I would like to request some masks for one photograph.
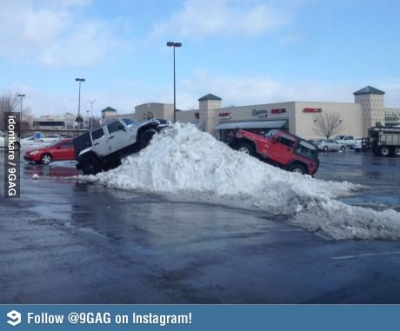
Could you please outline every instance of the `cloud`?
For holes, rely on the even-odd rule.
[[[0,42],[2,46],[0,50],[0,57],[10,60],[28,63],[37,63],[47,66],[82,66],[95,64],[100,61],[108,54],[114,51],[123,45],[116,37],[113,26],[108,22],[96,19],[83,19],[74,11],[89,6],[89,2],[85,0],[70,0],[54,1],[44,0],[40,1],[28,0],[13,1],[5,0],[7,5],[2,5],[0,16],[1,25],[0,30]]]
[[[286,24],[289,18],[285,11],[281,10],[278,6],[268,3],[256,1],[220,0],[187,0],[181,11],[171,16],[168,20],[156,23],[151,34],[152,38],[163,36],[173,33],[182,37],[194,37],[199,38],[212,35],[244,35],[253,36],[268,32],[275,28]]]
[[[269,103],[295,101],[347,102],[354,102],[353,92],[362,87],[362,85],[344,84],[336,85],[322,84],[321,82],[309,80],[290,82],[284,81],[271,77],[260,75],[254,75],[228,76],[207,71],[199,70],[191,78],[184,81],[177,85],[177,107],[183,109],[198,108],[198,104],[197,99],[209,93],[214,94],[222,98],[222,104],[224,108],[233,105],[239,106]]]

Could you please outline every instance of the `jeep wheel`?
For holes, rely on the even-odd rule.
[[[156,130],[152,129],[147,129],[141,136],[140,141],[140,145],[141,149],[142,149],[148,146],[152,138],[157,132]]]
[[[298,163],[294,164],[290,166],[289,165],[288,171],[296,173],[305,174],[307,173],[304,166],[300,164],[296,164]]]
[[[390,153],[390,151],[388,147],[386,146],[381,146],[380,150],[380,154],[383,156],[388,156]]]
[[[236,150],[238,150],[240,152],[254,156],[255,154],[254,148],[249,143],[245,142],[239,142],[236,146]]]
[[[102,167],[100,163],[96,158],[92,157],[84,159],[81,163],[83,163],[82,164],[81,168],[84,174],[87,175],[95,175],[98,173],[102,171]]]
[[[119,167],[122,164],[120,159],[109,159],[105,161],[103,161],[103,169],[106,171]]]
[[[41,163],[47,165],[51,163],[53,159],[51,155],[49,154],[44,154],[41,158]]]

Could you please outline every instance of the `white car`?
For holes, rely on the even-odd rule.
[[[6,146],[6,136],[4,132],[0,131],[0,148],[6,148],[9,146]],[[14,144],[14,146],[15,150],[19,150],[21,146],[18,138],[17,140]]]
[[[63,138],[61,135],[57,134],[43,134],[39,140],[39,141],[44,142],[52,142],[57,141]]]
[[[341,135],[334,138],[338,143],[345,145],[347,147],[351,147],[355,145],[356,141],[355,137],[351,135]]]
[[[327,139],[320,141],[318,145],[318,149],[322,151],[328,152],[329,151],[340,151],[338,150],[344,151],[346,150],[346,146],[345,145],[340,143],[337,140],[333,139]]]

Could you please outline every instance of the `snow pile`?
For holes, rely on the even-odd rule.
[[[153,138],[150,145],[138,154],[126,158],[119,168],[93,176],[87,176],[87,180],[95,180],[109,187],[127,190],[137,190],[162,193],[185,200],[207,201],[246,208],[255,208],[277,215],[285,215],[295,224],[314,232],[319,232],[337,239],[352,238],[400,238],[400,214],[391,210],[379,212],[359,207],[352,207],[333,199],[352,194],[353,190],[362,189],[361,186],[345,182],[324,181],[278,169],[242,153],[237,152],[190,124],[176,124]]]

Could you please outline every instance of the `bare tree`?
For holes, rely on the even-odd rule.
[[[313,130],[317,133],[322,135],[328,139],[334,134],[338,131],[342,123],[342,119],[341,121],[340,116],[338,113],[327,112],[323,112],[325,113],[320,113],[314,116],[314,123]]]
[[[8,92],[4,92],[0,97],[0,129],[4,131],[4,113],[9,112],[14,112],[18,111],[18,93]]]

